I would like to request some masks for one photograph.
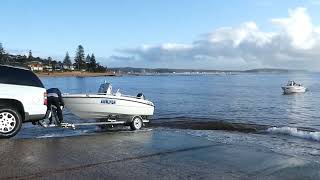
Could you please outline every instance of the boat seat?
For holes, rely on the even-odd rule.
[[[138,93],[137,98],[141,99],[145,99],[145,97],[142,93]]]

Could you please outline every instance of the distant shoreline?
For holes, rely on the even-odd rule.
[[[112,68],[106,72],[95,72],[77,71],[55,72],[36,72],[37,76],[42,77],[92,77],[115,76],[132,76],[155,75],[198,75],[203,74],[226,75],[232,75],[240,73],[268,74],[287,73],[311,73],[306,70],[298,70],[276,69],[270,69],[266,68],[262,69],[256,69],[241,71],[240,70],[236,71],[230,70],[231,71],[225,70],[226,71],[220,70],[203,70],[181,69],[156,69],[140,68],[136,68],[127,67],[123,68]]]
[[[36,75],[40,77],[93,77],[110,76],[117,76],[117,75],[111,72],[85,72],[77,71],[73,71],[71,72],[37,72]]]
[[[310,72],[306,70],[292,69],[286,69],[266,68],[255,69],[245,70],[215,70],[195,69],[179,69],[159,68],[144,68],[124,67],[119,67],[117,68],[110,68],[110,70],[116,72],[124,74],[222,74],[243,73],[306,73]]]

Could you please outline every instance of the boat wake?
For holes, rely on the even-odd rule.
[[[267,131],[268,132],[275,134],[279,134],[292,136],[301,138],[310,140],[319,141],[320,141],[320,132],[318,131],[311,131],[299,130],[298,128],[292,127],[270,127],[272,128],[268,128]]]

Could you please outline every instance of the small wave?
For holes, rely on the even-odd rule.
[[[299,130],[298,128],[288,127],[272,127],[267,129],[267,132],[278,134],[281,134],[288,135],[301,138],[306,139],[317,141],[320,141],[320,132],[314,131],[316,132],[310,131]]]

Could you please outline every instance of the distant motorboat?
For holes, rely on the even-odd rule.
[[[293,81],[288,81],[287,85],[282,87],[282,88],[284,92],[284,94],[300,93],[302,93],[306,92],[307,88],[306,88],[301,84],[296,83]]]

